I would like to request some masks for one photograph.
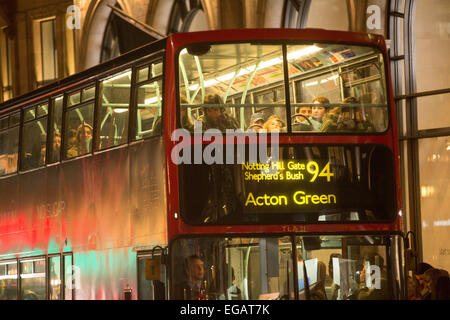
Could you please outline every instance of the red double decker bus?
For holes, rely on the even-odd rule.
[[[93,68],[0,105],[0,277],[3,299],[262,299],[310,299],[333,300],[362,299],[400,299],[405,297],[401,203],[396,124],[386,48],[382,36],[322,30],[247,29],[174,34]]]

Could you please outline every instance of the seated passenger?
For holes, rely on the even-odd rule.
[[[261,112],[256,113],[252,114],[249,127],[248,126],[247,132],[258,132],[262,129],[265,122],[264,114]]]
[[[204,263],[202,259],[197,255],[192,255],[185,258],[184,265],[184,271],[186,279],[175,287],[175,299],[180,300],[182,299],[187,300],[201,300],[206,292],[205,284],[204,280],[205,272]]]
[[[325,112],[329,109],[328,107],[318,106],[312,106],[312,113],[311,117],[307,118],[312,125],[314,131],[320,131],[322,126],[322,118]],[[326,97],[322,96],[318,96],[312,100],[313,104],[328,104],[330,103],[328,99]],[[305,120],[300,123],[304,124],[309,124],[307,120]]]
[[[68,158],[72,158],[78,156],[78,152],[76,144],[76,140],[77,132],[75,129],[70,129],[69,128],[68,133],[67,142],[68,140],[67,146],[67,150],[66,157]]]
[[[342,109],[341,107],[335,107],[330,111],[324,114],[324,115],[322,119],[322,124],[321,131],[324,132],[333,132],[337,131],[337,125],[339,117],[341,113]]]
[[[384,260],[379,254],[375,253],[367,253],[363,259],[363,267],[360,273],[360,289],[357,295],[357,300],[379,300],[390,299],[391,297],[388,291],[388,288],[386,272],[384,268]],[[368,274],[367,271],[367,265],[379,268],[380,273]],[[369,282],[369,288],[367,285]]]
[[[237,129],[239,126],[236,120],[225,113],[224,106],[219,106],[220,105],[224,105],[222,98],[217,94],[212,95],[207,95],[204,100],[204,105],[212,104],[218,106],[209,107],[203,107],[204,114],[196,120],[202,122],[202,132],[212,128],[217,129],[223,132],[227,129]]]
[[[364,116],[360,107],[353,107],[347,108],[341,108],[339,117],[337,121],[337,126],[336,131],[342,131],[347,132],[349,131],[372,132],[376,131],[373,125],[370,121],[365,120],[365,116]],[[354,97],[351,96],[346,98],[341,102],[344,104],[359,104],[360,102]]]
[[[284,126],[284,123],[280,117],[276,115],[273,115],[268,118],[268,120],[264,123],[263,127],[264,131],[269,133],[272,132],[281,132]]]
[[[76,134],[76,146],[78,155],[83,155],[89,153],[92,149],[91,150],[92,142],[92,133],[93,131],[91,125],[88,124],[83,122],[78,128]]]
[[[295,110],[295,117],[294,122],[296,123],[300,123],[304,121],[305,121],[305,117],[308,118],[312,115],[312,108],[309,106],[302,106],[300,107],[296,107]]]

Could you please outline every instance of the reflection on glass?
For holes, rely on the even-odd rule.
[[[128,112],[130,100],[131,80],[131,70],[126,70],[128,71],[119,74],[100,83],[100,95],[101,97],[99,111],[99,128],[98,149],[103,149],[121,144],[127,142],[128,122]]]
[[[71,158],[92,152],[93,117],[94,105],[95,104],[91,103],[87,105],[69,110],[66,114],[65,150],[66,158]]]
[[[11,262],[4,262],[0,263],[0,300],[17,300],[17,264],[16,260]]]
[[[255,237],[226,237],[177,239],[173,244],[172,257],[173,268],[172,291],[172,298],[190,300],[270,300],[274,299],[327,300],[379,300],[399,298],[403,287],[400,254],[397,249],[402,247],[402,238],[398,236],[364,235],[341,236],[317,235],[318,236],[274,237],[259,238]],[[298,261],[292,260],[293,247]]]
[[[10,126],[15,126],[20,124],[20,112],[17,112],[13,114],[10,117],[10,122],[9,126],[12,127]]]
[[[26,121],[33,120],[35,117],[35,107],[31,107],[33,108],[26,109],[24,112],[24,121]]]
[[[45,269],[45,259],[35,259],[33,260],[20,262],[21,294],[21,298],[24,300],[44,300],[46,297]]]
[[[138,70],[138,82],[140,82],[148,80],[149,72],[149,67],[147,66]]]
[[[37,107],[36,113],[36,117],[40,117],[44,116],[48,114],[48,104],[43,104],[45,105],[41,105]]]
[[[15,127],[15,128],[0,132],[0,176],[16,172],[17,170],[18,151],[19,143],[19,127]]]
[[[52,116],[53,116],[52,124],[50,134],[52,134],[51,139],[53,141],[49,154],[49,158],[48,163],[54,163],[59,161],[60,159],[61,136],[62,120],[63,96],[52,99],[53,112]]]
[[[292,244],[289,237],[280,238],[226,238],[177,240],[174,245],[173,260],[176,275],[173,282],[173,298],[177,299],[198,300],[255,300],[289,299],[293,298],[292,255]]]
[[[294,80],[296,94],[292,104],[293,123],[292,128],[293,132],[363,132],[367,133],[386,131],[388,124],[388,119],[383,62],[382,54],[373,48],[340,44],[323,44],[320,48],[315,46],[308,48],[302,45],[287,46],[289,66],[289,77]],[[309,77],[303,76],[323,69],[328,68],[318,76]],[[295,53],[302,52],[300,56]]]
[[[222,130],[239,128],[243,130],[254,129],[251,122],[251,116],[255,113],[262,113],[264,122],[272,115],[279,117],[283,125],[278,130],[285,131],[286,115],[283,79],[284,77],[281,45],[255,45],[247,43],[234,44],[206,45],[198,48],[194,46],[188,50],[182,50],[179,59],[180,71],[180,120],[189,116],[191,121],[182,121],[187,129],[186,124],[195,120],[203,121],[203,130],[211,128]],[[256,88],[276,86],[276,88],[270,88],[264,98],[252,98],[247,104],[247,98],[252,96]],[[199,51],[199,55],[193,54]],[[264,130],[269,131],[269,127]]]
[[[387,272],[389,262],[386,256],[386,243],[382,236],[308,236],[296,238],[296,242],[298,262],[298,267],[299,299],[324,300],[377,300],[392,299],[394,295],[389,281],[396,281],[393,277],[389,277]],[[394,243],[399,238],[393,237]]]
[[[152,78],[154,78],[162,75],[163,71],[162,66],[163,68],[163,63],[161,62],[157,62],[159,63],[152,63],[151,67],[152,71]]]
[[[41,166],[45,165],[46,148],[47,128],[47,117],[34,121],[24,124],[23,129],[22,143],[21,162],[21,170],[27,170],[37,168]]]
[[[67,106],[72,106],[80,103],[80,92],[75,92],[77,93],[70,94],[68,98]]]
[[[72,300],[72,286],[73,282],[72,275],[72,265],[73,259],[71,255],[64,255],[64,277],[65,281],[64,286],[64,299],[67,300]]]
[[[137,102],[136,129],[136,140],[145,138],[150,136],[161,135],[162,131],[162,121],[161,117],[162,113],[162,81],[158,80],[138,87]]]
[[[57,300],[61,299],[61,281],[60,277],[61,273],[60,266],[61,259],[59,255],[55,257],[51,257],[49,260],[49,299],[52,300]]]
[[[90,87],[92,88],[83,89],[82,94],[82,101],[84,102],[93,99],[95,96],[95,87]]]

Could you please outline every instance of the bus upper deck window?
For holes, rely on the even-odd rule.
[[[9,174],[17,172],[18,153],[19,141],[19,127],[17,121],[10,118],[16,118],[18,114],[20,123],[20,113],[15,113],[14,115],[0,119],[0,176]]]
[[[48,104],[43,104],[32,108],[27,109],[24,114],[25,116],[22,134],[21,164],[21,170],[27,170],[36,168],[45,165],[47,130],[47,122]]]
[[[285,91],[282,45],[277,45],[246,43],[236,43],[232,44],[193,44],[180,51],[179,58],[179,99],[180,103],[179,116],[182,127],[189,129],[196,120],[200,120],[202,124],[202,130],[213,128],[221,130],[239,128],[244,131],[252,129],[251,119],[253,114],[263,114],[265,122],[272,116],[278,117],[285,126],[286,122]],[[261,99],[261,88],[271,91]],[[271,131],[270,127],[266,126],[265,131]],[[220,112],[215,114],[209,111]],[[283,125],[282,131],[286,129]]]
[[[119,145],[128,141],[128,120],[131,86],[131,70],[127,70],[104,80],[100,84],[100,105],[98,109],[99,113],[98,130],[99,135],[97,149],[103,149]]]

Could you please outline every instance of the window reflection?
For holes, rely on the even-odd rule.
[[[18,285],[17,278],[17,261],[11,261],[9,262],[4,262],[0,263],[0,300],[17,300],[17,283]]]
[[[292,238],[287,236],[278,238],[274,237],[259,238],[255,237],[229,237],[177,239],[172,246],[172,272],[174,276],[172,284],[172,298],[191,300],[242,300],[294,299],[297,295],[300,300],[372,300],[398,298],[403,287],[399,256],[389,246],[400,245],[400,236],[380,236],[362,235],[360,236],[299,236]],[[291,256],[293,247],[298,261],[294,263]],[[294,288],[299,288],[296,295]]]
[[[28,261],[20,261],[21,295],[22,300],[43,300],[46,298],[45,267],[45,259],[36,259]]]
[[[173,286],[173,299],[187,299],[200,300],[204,299],[219,300],[250,300],[288,299],[293,296],[292,259],[292,246],[288,237],[280,238],[228,238],[206,239],[188,239],[178,240],[174,245],[173,269],[176,275]]]

